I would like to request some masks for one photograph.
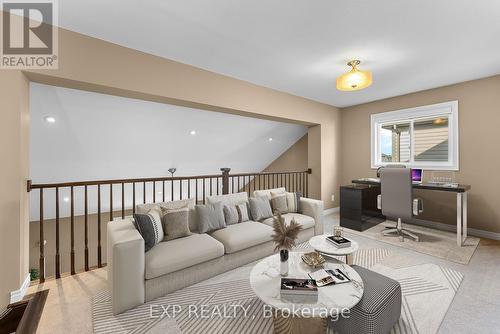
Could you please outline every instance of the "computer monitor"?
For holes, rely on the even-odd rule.
[[[423,175],[423,170],[421,169],[413,169],[413,167],[411,171],[412,177],[412,182],[415,183],[422,183]]]

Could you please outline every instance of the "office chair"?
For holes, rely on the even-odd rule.
[[[382,210],[382,214],[387,217],[397,218],[397,224],[394,228],[390,228],[382,232],[383,236],[394,232],[401,237],[402,242],[405,236],[411,237],[418,242],[419,238],[416,234],[403,228],[402,221],[409,221],[415,216],[423,212],[423,204],[421,200],[413,197],[413,191],[411,173],[411,168],[384,168],[380,170],[381,193],[377,199],[377,207]]]

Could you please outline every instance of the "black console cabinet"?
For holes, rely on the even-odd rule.
[[[377,197],[380,193],[380,186],[371,186],[367,185],[353,184],[354,185],[340,186],[340,226],[355,230],[362,231],[386,220],[377,206]]]

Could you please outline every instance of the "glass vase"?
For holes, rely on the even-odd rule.
[[[281,249],[280,252],[280,272],[281,276],[286,276],[288,275],[289,267],[289,250],[287,249]]]

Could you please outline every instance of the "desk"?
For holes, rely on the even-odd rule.
[[[463,246],[463,242],[467,237],[467,218],[468,214],[467,203],[467,198],[468,192],[472,187],[469,185],[463,185],[459,184],[458,186],[454,187],[436,184],[426,183],[420,184],[413,184],[413,189],[420,189],[434,191],[444,191],[456,193],[457,209],[456,217],[457,223],[457,246]],[[380,186],[380,182],[370,179],[359,179],[357,180],[352,180],[352,183],[357,184],[363,184],[373,186]]]

